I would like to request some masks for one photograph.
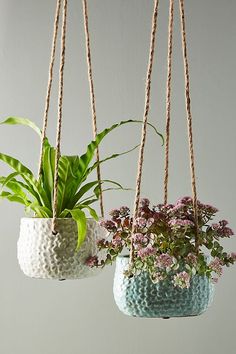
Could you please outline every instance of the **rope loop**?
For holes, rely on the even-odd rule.
[[[173,41],[173,30],[174,8],[174,0],[170,0],[169,5],[169,13],[168,36],[168,43],[167,66],[167,72],[166,95],[166,129],[165,152],[165,163],[164,186],[164,204],[167,204],[168,198],[168,190],[169,170],[169,155],[170,133],[170,121],[171,115],[170,117],[171,109],[171,90],[172,68],[172,63]]]
[[[55,14],[54,25],[53,36],[50,61],[48,79],[48,83],[46,96],[44,113],[43,122],[43,126],[41,138],[40,154],[39,161],[38,173],[38,177],[40,177],[42,171],[43,155],[43,148],[46,136],[46,132],[48,123],[48,115],[50,103],[52,85],[54,68],[55,61],[56,47],[58,32],[60,13],[62,0],[57,0],[56,10]]]
[[[198,211],[197,190],[196,183],[195,162],[194,151],[193,136],[192,117],[191,110],[190,87],[189,68],[187,52],[186,30],[185,19],[184,0],[179,0],[179,6],[181,22],[182,45],[183,59],[184,63],[185,85],[185,94],[186,108],[187,118],[188,130],[189,146],[190,164],[192,188],[193,201],[193,205],[195,224],[196,229],[195,242],[195,246],[198,253],[199,248],[199,234],[198,215]]]
[[[65,62],[66,40],[66,35],[67,13],[67,8],[68,0],[64,0],[63,5],[62,31],[61,34],[61,49],[60,58],[59,81],[58,107],[57,131],[56,136],[56,143],[55,166],[54,178],[53,199],[53,211],[52,230],[54,234],[57,232],[56,227],[57,210],[58,200],[58,188],[59,176],[58,172],[59,168],[59,161],[61,153],[61,142],[62,120],[63,93],[64,83],[64,70]]]
[[[152,19],[152,24],[150,44],[148,65],[147,70],[146,80],[145,95],[145,101],[143,118],[143,122],[141,139],[141,143],[139,153],[138,168],[137,172],[136,185],[134,208],[132,230],[131,235],[130,258],[130,264],[132,264],[134,259],[133,235],[135,227],[135,223],[134,220],[136,219],[138,212],[140,198],[141,186],[142,174],[144,159],[144,151],[146,139],[147,131],[147,126],[148,116],[150,108],[151,82],[152,73],[154,57],[156,37],[157,27],[158,8],[159,0],[154,0],[154,7]]]
[[[97,127],[97,117],[96,110],[95,93],[93,77],[92,66],[91,54],[90,41],[89,26],[88,15],[88,11],[87,0],[83,0],[83,9],[84,23],[84,27],[86,43],[87,64],[88,70],[88,78],[90,90],[90,95],[91,109],[92,115],[93,137],[95,141],[98,132]],[[99,197],[101,216],[104,217],[104,212],[103,197],[101,181],[101,171],[99,162],[100,160],[99,148],[97,146],[96,153],[96,160],[98,164],[97,167],[97,179],[99,183],[100,197]]]

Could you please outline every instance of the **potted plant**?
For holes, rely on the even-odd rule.
[[[230,238],[234,232],[229,228],[227,220],[222,220],[217,223],[211,223],[218,210],[212,206],[198,202],[199,248],[195,247],[195,238],[196,230],[194,222],[194,215],[192,198],[186,197],[180,199],[174,204],[160,204],[151,208],[148,199],[141,199],[137,218],[133,221],[128,206],[110,211],[111,219],[99,222],[107,231],[107,237],[98,241],[98,248],[106,254],[101,260],[96,254],[88,258],[86,262],[92,267],[102,267],[116,260],[116,267],[114,283],[114,297],[117,305],[124,314],[142,317],[163,317],[163,318],[198,315],[204,312],[212,302],[215,283],[221,275],[224,266],[229,266],[236,261],[236,253],[227,253],[220,242],[221,239]],[[131,263],[128,254],[122,254],[125,249],[130,249],[132,239],[134,250],[134,257]],[[134,233],[130,232],[134,221]]]
[[[100,240],[104,235],[105,230],[97,222],[99,218],[95,210],[91,205],[99,199],[102,184],[107,183],[113,184],[117,189],[123,189],[119,183],[109,180],[97,180],[87,181],[91,174],[97,166],[98,162],[93,161],[96,149],[107,134],[122,125],[136,121],[129,120],[115,124],[99,133],[94,140],[88,145],[85,153],[80,156],[61,156],[59,162],[57,217],[56,221],[57,233],[53,235],[52,230],[53,192],[55,163],[55,148],[50,145],[49,140],[45,139],[43,147],[42,172],[39,178],[34,177],[33,172],[18,160],[10,156],[0,153],[0,159],[12,168],[13,172],[5,177],[0,177],[1,190],[0,198],[24,205],[27,215],[33,212],[34,216],[21,219],[20,236],[18,242],[17,252],[19,264],[23,272],[30,277],[56,279],[70,279],[86,277],[95,274],[96,270],[86,266],[85,261],[91,252],[96,252],[97,245],[96,241]],[[34,123],[27,119],[22,118],[10,117],[1,124],[20,124],[30,127],[41,136],[41,131]],[[132,149],[123,153],[110,155],[98,163],[102,163],[133,150]],[[86,217],[85,210],[90,214],[90,218]]]

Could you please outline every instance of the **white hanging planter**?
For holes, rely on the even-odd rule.
[[[32,278],[55,279],[75,279],[84,278],[96,275],[100,270],[88,267],[85,263],[86,259],[92,254],[96,254],[97,250],[97,241],[105,236],[106,230],[99,225],[94,219],[87,219],[87,234],[85,240],[78,252],[76,249],[78,234],[76,222],[72,218],[57,219],[57,228],[58,232],[55,236],[51,231],[52,227],[52,219],[42,218],[22,218],[20,226],[20,235],[17,246],[17,256],[20,267],[24,274]]]

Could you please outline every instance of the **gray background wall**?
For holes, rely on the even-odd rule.
[[[18,268],[16,257],[16,243],[19,231],[19,221],[24,211],[17,205],[0,202],[1,223],[0,272],[1,285],[0,298],[0,354],[7,354],[109,354],[148,354],[155,353],[208,354],[235,353],[236,295],[235,269],[227,269],[217,288],[214,304],[206,314],[198,318],[189,319],[157,320],[135,319],[123,316],[116,308],[112,296],[113,268],[106,269],[98,278],[75,281],[58,282],[27,279]],[[236,71],[235,66],[236,2],[232,0],[187,0],[186,7],[191,77],[192,99],[199,194],[202,201],[209,202],[220,208],[222,217],[228,218],[232,226],[236,231],[235,210],[235,182],[236,178],[235,157],[235,113]],[[101,129],[123,119],[142,117],[146,65],[152,7],[153,1],[135,0],[89,0],[92,49],[99,125]],[[11,115],[28,117],[41,125],[44,103],[55,1],[0,0],[0,110],[1,119]],[[63,152],[69,154],[81,153],[92,136],[84,41],[81,1],[71,0],[69,4],[68,40],[65,79],[65,95],[63,133]],[[183,76],[178,15],[175,25],[174,73],[173,88],[170,196],[173,201],[180,196],[190,193]],[[163,131],[166,66],[168,0],[161,0],[160,5],[159,30],[154,72],[150,120]],[[16,156],[36,171],[39,143],[37,136],[25,128],[1,126],[0,131],[0,151]],[[162,200],[163,149],[153,132],[149,131],[143,183],[143,195],[151,198],[154,204]],[[137,152],[103,166],[102,173],[106,178],[117,179],[125,185],[133,188],[135,179]],[[112,151],[121,151],[134,145],[139,141],[140,126],[130,126],[116,132],[105,141],[102,147],[103,157]],[[132,206],[133,192],[115,193],[105,196],[107,209],[124,204]],[[56,85],[54,85],[49,134],[51,139],[55,138],[54,128],[56,119]],[[234,238],[226,244],[229,249],[236,250],[236,243]],[[1,163],[1,175],[8,170]]]

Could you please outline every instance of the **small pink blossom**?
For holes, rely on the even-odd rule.
[[[236,261],[236,252],[232,252],[230,255],[230,257],[234,260],[232,261]]]
[[[152,218],[148,218],[146,225],[148,227],[149,227],[153,225],[155,220],[153,219],[155,218],[150,217]]]
[[[153,273],[151,278],[153,283],[155,284],[159,282],[160,281],[164,280],[166,277],[165,275],[159,272],[158,272],[154,274]]]
[[[106,230],[110,232],[115,232],[117,228],[116,227],[115,223],[111,220],[103,220],[101,221],[100,222],[100,226],[106,228],[104,229],[108,229]]]
[[[177,287],[177,286],[183,289],[184,288],[189,288],[190,286],[190,281],[191,277],[190,274],[189,274],[185,271],[179,273],[174,276],[174,286]]]
[[[179,203],[175,205],[171,210],[171,212],[181,211],[185,209],[186,205],[182,203]]]
[[[209,264],[209,268],[213,271],[219,276],[221,276],[223,272],[223,267],[222,269],[223,262],[217,257],[215,257]]]
[[[184,205],[191,203],[192,202],[192,198],[188,196],[184,196],[186,197],[181,197],[181,198],[177,200],[176,204],[186,204]]]
[[[157,257],[156,262],[157,267],[160,268],[168,268],[172,266],[174,262],[173,261],[173,257],[172,257],[168,254],[161,254],[161,255]]]
[[[138,251],[138,256],[143,259],[149,256],[151,256],[155,254],[156,253],[156,249],[154,248],[149,244],[149,245],[146,246],[148,247],[142,248],[139,250]]]
[[[123,241],[121,237],[119,236],[115,236],[112,240],[112,244],[114,247],[118,247],[123,245]]]
[[[219,279],[220,278],[214,277],[211,278],[213,284],[217,284]]]
[[[128,216],[130,213],[130,209],[126,206],[122,206],[119,210],[121,216],[124,217]]]
[[[211,226],[213,230],[218,230],[220,227],[221,226],[217,223],[213,223]]]
[[[224,227],[223,231],[223,235],[224,237],[228,237],[229,239],[229,237],[234,235],[234,233],[232,229],[228,227]]]
[[[219,222],[220,226],[225,227],[227,224],[228,226],[228,221],[224,219],[220,221]]]
[[[110,217],[111,215],[113,219],[116,219],[120,217],[120,210],[118,209],[112,209],[109,213]]]
[[[186,262],[191,265],[194,266],[198,265],[197,264],[197,256],[195,254],[191,253],[189,253],[186,258]]]
[[[203,204],[201,205],[203,210],[210,214],[214,214],[218,212],[219,210],[211,205],[205,204]]]
[[[216,237],[225,237],[229,238],[230,236],[234,235],[234,233],[232,229],[226,226],[229,223],[225,220],[222,220],[218,223],[213,223],[212,226],[211,226],[214,231],[216,231]]]
[[[103,237],[102,239],[98,240],[97,240],[96,244],[97,243],[98,248],[104,248],[107,242]]]
[[[134,241],[134,243],[137,243],[142,244],[148,242],[148,238],[143,234],[141,233],[137,233],[132,236],[132,237]]]
[[[138,217],[135,221],[137,226],[141,228],[142,228],[146,226],[147,220],[146,219],[142,217]]]
[[[96,256],[91,256],[87,258],[85,262],[86,265],[90,267],[94,267],[98,265],[98,257]]]
[[[143,209],[143,207],[147,207],[151,204],[150,203],[149,199],[145,198],[142,198],[140,201],[140,205]]]
[[[188,220],[176,219],[172,219],[171,221],[170,219],[169,225],[175,227],[175,226],[186,227],[194,226],[194,223],[192,221]]]

